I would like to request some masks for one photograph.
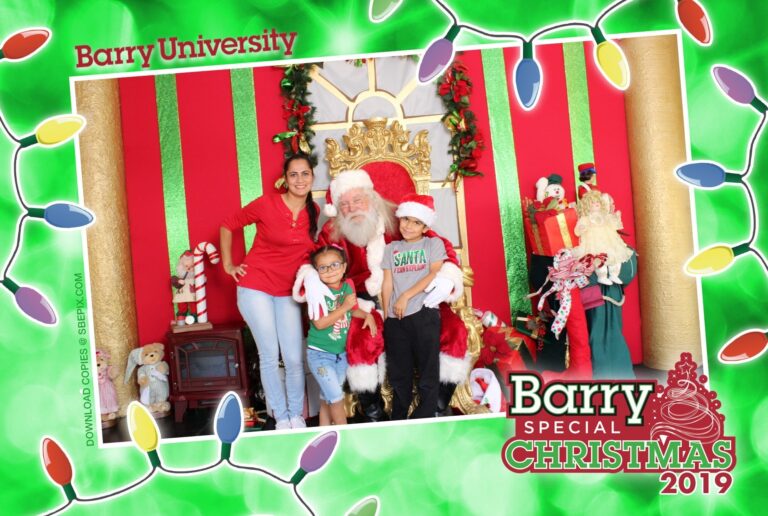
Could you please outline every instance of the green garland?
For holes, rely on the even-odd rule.
[[[454,182],[454,188],[458,188],[460,181],[466,177],[483,176],[482,172],[477,171],[477,165],[485,145],[481,131],[476,126],[476,116],[470,109],[470,96],[472,92],[472,83],[468,77],[466,67],[458,61],[454,61],[443,76],[438,85],[438,95],[442,98],[447,113],[441,119],[445,126],[451,131],[452,135],[449,145],[449,153],[454,157],[446,181]]]
[[[284,99],[283,108],[283,116],[287,124],[287,131],[276,134],[273,138],[274,143],[282,142],[284,147],[284,154],[286,158],[300,152],[309,156],[312,166],[317,165],[317,158],[314,153],[314,147],[312,140],[315,134],[311,127],[315,122],[314,116],[316,108],[308,98],[310,94],[307,89],[312,80],[310,72],[314,64],[287,65],[284,70],[283,78],[280,83],[281,95]]]

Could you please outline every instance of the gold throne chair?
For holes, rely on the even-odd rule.
[[[426,130],[419,131],[411,141],[410,131],[404,129],[397,120],[389,124],[387,118],[374,118],[352,125],[342,139],[343,145],[333,138],[325,139],[326,145],[325,159],[329,162],[329,175],[334,178],[344,170],[363,169],[370,175],[378,193],[396,204],[405,193],[412,192],[426,195],[430,194],[431,180],[431,148]],[[482,325],[473,312],[469,302],[474,281],[472,269],[463,263],[464,295],[452,305],[452,309],[460,316],[468,331],[467,351],[471,356],[471,363],[475,364],[482,347]],[[475,403],[472,399],[468,375],[464,382],[458,385],[449,405],[465,414],[489,413],[486,407]],[[392,392],[386,381],[382,388],[382,396],[387,414],[391,409]],[[355,396],[347,396],[346,408],[349,418],[354,415],[357,402]],[[468,253],[462,252],[464,263]],[[414,405],[418,401],[414,396]],[[465,223],[460,219],[459,224]]]

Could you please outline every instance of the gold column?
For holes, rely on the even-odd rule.
[[[633,196],[637,236],[644,364],[655,369],[671,369],[684,351],[691,352],[696,362],[701,363],[701,346],[696,281],[683,273],[683,264],[693,253],[694,236],[691,220],[690,190],[675,178],[674,169],[687,159],[677,37],[673,35],[659,36],[626,38],[620,42],[630,66],[631,84],[625,95]]]
[[[128,229],[118,80],[101,80],[77,81],[75,87],[77,112],[86,118],[87,124],[79,138],[84,199],[85,204],[95,215],[96,221],[87,231],[87,243],[91,292],[91,303],[94,319],[94,337],[97,346],[111,354],[111,363],[120,374],[114,381],[120,406],[120,415],[124,415],[127,404],[137,398],[137,387],[134,382],[124,385],[123,376],[129,352],[139,345],[138,337]],[[121,288],[115,285],[115,278],[120,278]]]

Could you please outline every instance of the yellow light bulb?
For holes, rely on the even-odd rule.
[[[750,245],[747,243],[732,247],[724,244],[718,244],[702,250],[687,261],[685,265],[686,272],[693,275],[710,275],[719,273],[728,268],[733,262],[736,257],[751,250]]]
[[[159,443],[159,431],[154,419],[143,405],[135,401],[130,403],[128,410],[128,426],[131,437],[135,444],[142,450],[148,453],[154,451],[157,447]]]
[[[595,58],[600,69],[603,74],[613,85],[622,90],[628,89],[630,79],[630,74],[627,62],[622,50],[615,42],[606,40],[597,44],[595,51]]]
[[[45,146],[53,146],[64,142],[76,135],[85,125],[85,120],[82,116],[76,115],[61,115],[47,119],[36,128],[35,135],[38,143]]]

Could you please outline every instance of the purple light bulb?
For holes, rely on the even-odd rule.
[[[755,90],[750,80],[740,72],[724,66],[719,65],[712,68],[712,73],[717,83],[724,93],[730,98],[736,102],[743,104],[750,104],[755,97]]]
[[[42,294],[31,288],[27,287],[20,287],[14,294],[17,305],[24,313],[33,319],[43,324],[49,325],[53,325],[57,322],[57,318],[55,312],[49,303]]]
[[[424,83],[428,82],[445,70],[448,65],[453,59],[454,51],[453,41],[460,31],[460,27],[453,25],[445,37],[434,40],[427,49],[422,57],[419,65],[418,76],[420,82]]]
[[[338,435],[336,431],[331,431],[324,434],[317,438],[308,445],[303,452],[300,461],[300,468],[309,473],[320,469],[328,461],[336,446],[338,439]]]

